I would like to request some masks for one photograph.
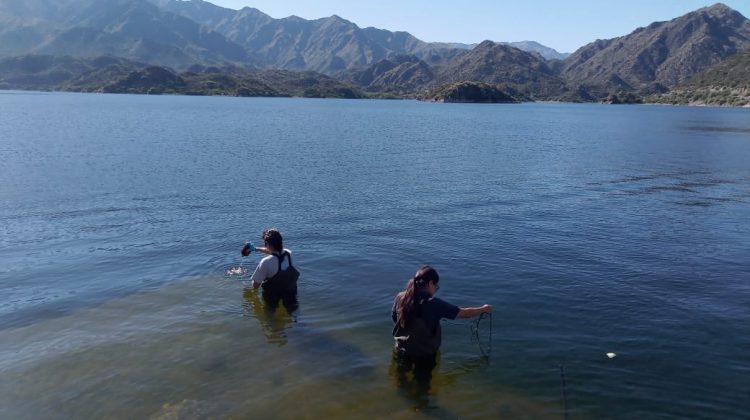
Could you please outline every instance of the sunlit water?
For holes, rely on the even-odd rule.
[[[598,418],[747,418],[750,384],[750,110],[553,104],[496,105],[440,105],[414,102],[120,96],[4,92],[0,97],[0,418],[182,418],[227,417],[564,418]],[[494,304],[492,330],[484,319],[474,335],[469,322],[444,324],[444,346],[427,403],[409,384],[399,387],[391,364],[390,305],[408,277],[424,262],[435,266],[441,273],[441,297],[457,305]],[[239,258],[244,240],[258,241],[261,229],[279,226],[301,272],[299,313],[267,315],[259,296],[245,286],[258,257]]]

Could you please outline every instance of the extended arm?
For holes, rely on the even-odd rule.
[[[246,243],[244,247],[242,248],[241,252],[242,256],[249,256],[252,251],[254,251],[266,254],[271,254],[274,252],[270,249],[265,247],[255,247],[250,243]]]
[[[487,304],[480,307],[471,307],[461,308],[456,318],[472,318],[477,317],[485,313],[492,313],[492,306]]]

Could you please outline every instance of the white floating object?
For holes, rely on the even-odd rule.
[[[610,359],[612,359],[616,357],[616,354],[612,352],[608,352],[610,353],[606,353],[607,357]]]
[[[245,273],[245,272],[244,268],[240,267],[234,267],[227,270],[227,274],[231,276],[232,275],[241,275]]]

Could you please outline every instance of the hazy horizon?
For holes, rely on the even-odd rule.
[[[564,53],[570,53],[597,39],[606,39],[626,35],[639,27],[646,26],[653,22],[670,20],[691,11],[717,3],[716,1],[696,0],[673,1],[653,3],[646,0],[636,0],[626,3],[609,4],[603,9],[595,0],[576,0],[566,3],[564,7],[552,0],[538,0],[530,2],[498,4],[483,0],[458,8],[454,2],[417,0],[404,4],[393,0],[351,3],[340,0],[323,0],[312,3],[300,0],[277,2],[269,0],[206,0],[219,6],[237,9],[244,7],[254,7],[275,18],[282,18],[294,15],[307,19],[314,19],[336,15],[351,21],[361,27],[373,27],[395,31],[406,31],[426,42],[451,42],[472,44],[487,40],[502,42],[535,41]],[[721,2],[746,16],[750,16],[750,2],[739,0],[730,0]]]

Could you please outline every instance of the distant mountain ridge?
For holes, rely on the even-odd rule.
[[[32,54],[48,54],[93,57],[104,55],[113,55],[133,60],[177,67],[185,67],[197,62],[212,63],[234,63],[252,66],[258,61],[242,47],[227,40],[222,35],[184,17],[163,10],[148,0],[35,0],[20,2],[16,0],[0,0],[0,22],[5,24],[0,31],[0,56]]]
[[[571,55],[571,53],[561,53],[554,49],[541,44],[535,41],[522,41],[518,42],[500,42],[503,44],[511,46],[527,52],[537,53],[547,60],[563,60]]]
[[[572,53],[561,53],[554,49],[541,44],[535,41],[521,41],[517,42],[498,42],[498,43],[511,46],[527,52],[537,53],[547,60],[562,60],[570,56]],[[467,50],[471,50],[478,46],[478,43],[471,44],[447,42],[432,43],[432,45],[439,46],[446,48],[451,48]]]
[[[438,77],[438,83],[443,84],[465,81],[482,82],[497,85],[503,85],[513,91],[518,92],[530,98],[545,99],[562,96],[566,91],[565,84],[541,56],[504,44],[495,43],[491,41],[484,41],[472,50],[450,62],[440,70]]]
[[[336,15],[326,18],[307,20],[295,16],[279,19],[274,19],[258,10],[248,7],[238,10],[223,8],[201,0],[180,1],[176,0],[154,0],[166,10],[191,19],[222,34],[231,41],[258,55],[272,67],[296,70],[311,70],[331,74],[350,68],[369,64],[397,54],[412,54],[428,61],[440,61],[443,51],[449,49],[424,42],[406,32],[394,32],[373,28],[361,28],[351,22]]]
[[[45,80],[42,89],[102,88],[107,76],[122,79],[122,72],[138,73],[142,66],[165,67],[165,72],[155,70],[143,80],[168,80],[170,72],[181,76],[186,84],[167,87],[166,91],[179,93],[198,85],[200,91],[212,91],[203,82],[219,83],[219,92],[232,94],[236,86],[247,86],[243,93],[271,91],[243,76],[245,82],[220,83],[206,76],[195,77],[189,69],[210,68],[231,78],[257,70],[272,69],[323,73],[344,83],[335,88],[323,75],[279,73],[267,82],[289,86],[309,80],[311,85],[324,80],[322,94],[338,95],[348,89],[363,89],[373,96],[411,98],[461,85],[461,92],[501,92],[527,100],[640,102],[644,97],[687,86],[686,81],[705,71],[715,90],[742,71],[720,65],[750,49],[750,20],[723,4],[703,8],[666,22],[656,22],[622,37],[592,42],[567,57],[536,42],[502,43],[486,41],[476,45],[424,42],[408,33],[361,27],[339,16],[310,20],[292,16],[278,20],[250,7],[239,10],[223,8],[203,0],[0,0],[0,58],[20,57],[19,63],[38,63],[41,57],[60,57],[47,73],[35,73],[32,67],[19,67],[11,75],[0,73],[4,88],[32,86]],[[102,56],[123,61],[106,68],[95,68]],[[72,86],[68,81],[79,70],[86,83]],[[279,87],[277,94],[315,94]],[[131,83],[141,79],[135,76],[125,84],[138,91]]]
[[[407,32],[394,32],[370,27],[362,28],[351,22],[336,15],[326,18],[308,20],[293,16],[275,19],[256,9],[248,7],[238,10],[223,8],[202,0],[153,0],[167,10],[192,19],[222,34],[232,41],[257,54],[273,66],[295,70],[306,69],[331,74],[344,70],[373,63],[397,55],[413,55],[431,64],[441,63],[446,56],[454,56],[473,46],[457,43],[430,43],[422,41]],[[542,57],[560,59],[567,56],[533,41],[507,43],[525,51],[541,53]]]
[[[356,88],[326,76],[311,72],[293,72],[282,70],[250,70],[232,66],[220,68],[194,65],[188,71],[178,72],[168,68],[129,61],[121,58],[103,57],[85,59],[66,56],[30,55],[0,59],[0,89],[18,89],[118,93],[245,96],[290,96],[313,97],[364,98],[365,94]]]
[[[627,36],[606,40],[598,40],[581,48],[562,62],[561,74],[570,84],[584,86],[599,96],[616,91],[631,91],[654,92],[667,90],[686,80],[693,75],[714,65],[734,54],[750,47],[750,21],[739,13],[721,3],[703,8],[666,22],[656,22],[644,28],[639,28]]]
[[[455,85],[461,82],[468,81],[497,86],[503,91],[528,100],[537,99],[554,99],[585,100],[589,98],[570,91],[566,84],[544,58],[537,53],[527,52],[503,43],[484,41],[471,50],[466,51],[441,65],[432,66],[415,56],[401,56],[389,59],[385,59],[366,67],[342,73],[337,77],[373,92],[410,92],[418,96],[427,95],[426,91],[434,90],[443,85]]]

